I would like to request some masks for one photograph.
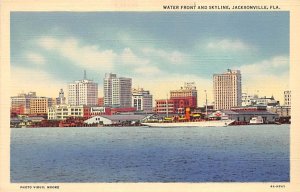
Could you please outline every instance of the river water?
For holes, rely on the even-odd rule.
[[[69,128],[37,128],[11,129],[11,182],[288,182],[290,178],[289,137],[290,130],[288,125],[253,125],[249,126],[236,126],[200,128],[159,128],[137,127]]]

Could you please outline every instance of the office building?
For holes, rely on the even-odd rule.
[[[86,79],[86,72],[83,80],[74,81],[74,82],[69,84],[68,88],[69,92],[68,97],[68,104],[76,106],[81,105],[87,105],[89,106],[98,104],[98,84],[94,82],[91,80]]]
[[[36,92],[30,92],[26,94],[25,93],[21,93],[16,96],[12,96],[11,99],[11,111],[12,113],[21,114],[29,114],[30,112],[30,101],[31,99],[36,97]]]
[[[152,112],[153,110],[153,97],[150,93],[150,91],[147,91],[141,88],[137,89],[133,89],[132,94],[132,107],[134,107],[137,111]]]
[[[191,108],[196,109],[197,107],[197,90],[194,82],[186,82],[183,87],[179,89],[170,91],[170,98],[166,99],[162,99],[156,100],[156,107],[155,109],[156,113],[164,114],[169,113],[184,114],[186,109],[187,108]]]
[[[246,93],[242,93],[242,106],[252,106],[254,105],[253,101],[259,97],[256,95],[250,95]]]
[[[231,107],[240,106],[242,105],[242,101],[241,74],[240,70],[232,70],[228,69],[227,72],[220,74],[214,74],[213,77],[213,88],[215,104],[215,109],[219,110],[220,109],[230,109]]]
[[[48,120],[61,120],[65,119],[69,117],[83,117],[84,115],[84,106],[82,105],[77,106],[62,104],[60,105],[54,105],[48,108]]]
[[[43,97],[35,97],[37,98],[32,98],[30,101],[30,114],[35,115],[44,115],[48,113],[48,107],[50,107],[54,104],[53,101],[55,101],[51,98]]]
[[[273,106],[277,106],[279,105],[279,101],[275,100],[275,98],[273,96],[269,97],[263,96],[265,97],[260,97],[257,95],[249,95],[245,93],[243,93],[242,96],[242,106],[259,106],[257,105],[264,106],[269,106],[269,107]]]
[[[174,107],[174,101],[170,99],[158,99],[160,100],[156,100],[156,105],[155,112],[158,114],[175,114],[176,112],[176,111]]]
[[[171,90],[170,93],[170,99],[173,101],[174,105],[174,109],[176,113],[183,113],[185,112],[185,108],[189,107],[190,108],[197,108],[197,90],[194,82],[187,82],[183,85],[185,86],[177,90]]]
[[[105,74],[104,83],[104,106],[113,107],[131,107],[132,103],[132,80],[131,78],[119,77],[118,78],[116,74],[109,73]]]

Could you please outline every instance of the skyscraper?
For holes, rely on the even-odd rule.
[[[75,82],[69,84],[68,88],[69,92],[68,99],[68,103],[71,105],[97,105],[98,101],[98,84],[94,82],[91,80],[87,80],[86,77],[86,72],[84,72],[84,78],[83,80],[73,81]]]
[[[131,107],[132,101],[132,91],[131,93],[132,85],[132,79],[130,78],[120,77],[118,78],[116,74],[108,73],[105,74],[104,83],[104,106],[115,107]]]
[[[215,109],[219,110],[220,109],[229,109],[234,106],[241,106],[242,102],[242,96],[241,79],[241,75],[240,70],[232,70],[228,69],[227,72],[220,74],[214,74],[213,77],[213,88],[215,104]]]

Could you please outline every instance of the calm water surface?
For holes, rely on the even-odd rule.
[[[218,128],[163,128],[129,127],[81,128],[57,128],[11,129],[11,182],[268,182],[289,182],[290,167],[289,152],[289,125],[260,125],[258,126],[233,126]]]

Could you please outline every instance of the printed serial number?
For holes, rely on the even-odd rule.
[[[270,185],[270,188],[285,188],[285,185]]]

